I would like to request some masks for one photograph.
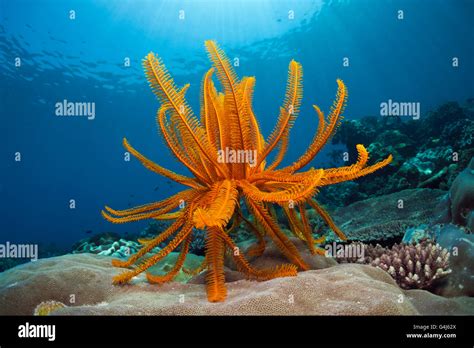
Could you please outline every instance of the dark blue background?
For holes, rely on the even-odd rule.
[[[318,1],[82,1],[12,1],[0,0],[0,108],[2,144],[0,152],[0,240],[24,243],[54,241],[65,246],[83,237],[86,230],[101,231],[136,232],[146,226],[146,222],[117,226],[103,220],[99,213],[105,204],[120,209],[161,199],[179,190],[179,186],[166,184],[166,180],[145,169],[136,161],[124,162],[121,141],[125,135],[133,146],[160,164],[184,173],[184,169],[173,159],[158,136],[154,119],[158,104],[148,87],[140,67],[140,60],[151,50],[161,55],[178,85],[191,82],[188,99],[197,114],[201,78],[210,65],[202,42],[207,39],[216,39],[230,57],[240,57],[239,76],[253,75],[257,78],[254,107],[265,134],[269,134],[276,120],[284,92],[288,63],[293,58],[301,62],[304,69],[304,98],[300,116],[293,130],[287,162],[306,150],[318,123],[310,105],[316,103],[326,110],[332,103],[336,89],[336,78],[342,78],[350,90],[346,118],[379,114],[379,103],[388,99],[421,102],[422,114],[444,102],[454,100],[461,101],[474,96],[473,71],[474,1],[418,0],[403,1],[369,0],[335,1],[322,4]],[[96,102],[96,119],[55,117],[54,103],[64,100]],[[460,67],[453,70],[451,62],[453,56],[459,57]],[[350,57],[350,68],[342,68],[342,57]],[[122,65],[125,57],[131,57],[132,66],[127,68]],[[14,68],[14,57],[22,58],[22,67]],[[23,161],[14,163],[14,154],[21,151]],[[76,199],[76,210],[69,210],[69,199]],[[405,20],[397,20],[398,9],[404,10]],[[288,10],[295,10],[295,20],[288,20]],[[71,9],[76,11],[76,20],[67,18]],[[178,18],[181,9],[185,11],[185,21]]]

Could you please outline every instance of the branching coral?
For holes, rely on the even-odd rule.
[[[388,272],[401,288],[408,289],[429,289],[433,287],[434,282],[446,276],[452,272],[449,266],[449,252],[430,240],[424,239],[418,243],[408,244],[394,244],[391,249],[385,248],[380,245],[365,245],[364,257],[360,259],[346,259],[341,262],[354,262],[368,264]]]
[[[206,48],[214,66],[205,74],[201,89],[201,119],[196,117],[185,99],[188,84],[179,90],[159,57],[150,52],[143,61],[146,77],[161,106],[157,113],[157,122],[163,138],[173,154],[191,173],[192,177],[177,174],[158,165],[141,154],[124,139],[124,147],[148,169],[190,188],[162,201],[120,211],[106,207],[103,216],[114,224],[148,219],[175,221],[155,239],[144,241],[142,248],[125,262],[116,259],[114,265],[120,267],[135,267],[115,277],[113,282],[121,285],[150,267],[182,244],[181,254],[170,273],[159,277],[148,275],[148,280],[154,284],[172,280],[183,264],[195,229],[206,229],[205,260],[198,270],[206,270],[207,292],[209,302],[223,301],[226,296],[224,273],[224,252],[229,250],[240,270],[250,278],[260,280],[296,275],[298,269],[303,270],[309,269],[295,246],[279,227],[273,205],[282,205],[289,219],[292,232],[306,242],[312,253],[324,253],[316,244],[323,240],[314,240],[306,216],[306,206],[312,206],[341,239],[346,238],[327,213],[313,198],[320,187],[355,179],[369,174],[389,164],[392,156],[368,167],[368,153],[363,145],[357,145],[358,159],[355,164],[341,168],[300,170],[308,165],[334,133],[340,122],[347,97],[346,85],[337,79],[338,88],[336,99],[327,118],[318,107],[314,106],[319,122],[319,127],[306,153],[289,166],[278,168],[288,149],[290,130],[299,112],[302,96],[302,66],[294,60],[290,62],[285,96],[275,128],[266,141],[261,133],[259,125],[252,109],[253,90],[256,78],[248,77],[239,80],[229,60],[221,49],[212,41],[206,41]],[[254,269],[242,254],[236,251],[237,246],[228,233],[244,221],[257,237],[258,243],[251,253],[259,256],[265,249],[265,235],[271,239],[291,263],[264,270]],[[169,240],[168,244],[153,256],[146,258],[147,253],[161,243]],[[215,71],[224,92],[218,93],[211,78]],[[243,216],[243,203],[253,217],[252,221]],[[230,152],[233,156],[222,158],[222,152]],[[296,216],[294,207],[298,208],[301,217]],[[245,154],[246,161],[240,161]]]

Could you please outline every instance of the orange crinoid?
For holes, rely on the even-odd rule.
[[[299,170],[308,165],[334,133],[341,119],[347,96],[347,89],[341,80],[337,80],[338,88],[336,99],[327,117],[314,105],[319,122],[317,131],[307,151],[290,166],[278,168],[287,150],[290,130],[299,112],[302,96],[302,66],[294,60],[290,62],[285,98],[275,128],[265,141],[251,107],[255,77],[245,77],[240,81],[224,53],[212,40],[204,43],[214,66],[204,76],[201,93],[201,119],[195,116],[184,97],[189,84],[178,90],[161,60],[153,53],[148,54],[143,61],[146,76],[153,91],[161,104],[156,117],[161,134],[174,155],[192,173],[191,177],[178,174],[164,168],[143,156],[124,139],[123,144],[146,168],[190,188],[161,201],[119,211],[106,207],[103,216],[114,224],[146,219],[169,220],[173,222],[166,230],[151,240],[142,241],[143,247],[126,261],[114,260],[113,266],[131,268],[113,279],[115,284],[123,284],[150,267],[181,245],[180,254],[175,265],[167,274],[158,276],[147,274],[148,282],[161,283],[172,280],[183,266],[195,229],[206,229],[205,260],[197,270],[183,270],[196,274],[206,269],[207,294],[209,302],[223,301],[226,297],[224,270],[224,255],[227,247],[241,272],[253,279],[262,280],[285,276],[295,276],[298,270],[307,270],[308,266],[302,258],[295,246],[277,223],[275,205],[281,206],[288,219],[292,233],[305,242],[313,254],[324,252],[318,246],[324,239],[314,239],[306,213],[307,205],[314,209],[342,240],[346,238],[323,208],[314,199],[319,187],[355,179],[373,172],[389,164],[392,157],[367,167],[368,153],[362,144],[357,146],[359,156],[355,164],[340,168]],[[256,235],[258,243],[248,251],[248,256],[257,256],[263,253],[267,237],[272,240],[290,262],[272,269],[254,269],[238,249],[228,233],[242,222]],[[168,241],[167,245],[157,253],[147,258],[147,254],[163,241]],[[215,71],[224,93],[217,92],[211,76]],[[244,204],[252,218],[243,215]],[[269,162],[269,154],[275,151],[274,159]]]

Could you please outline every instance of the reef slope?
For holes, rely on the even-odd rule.
[[[447,192],[442,190],[432,189],[409,189],[383,196],[375,197],[353,203],[345,207],[337,208],[333,214],[335,221],[344,232],[349,240],[359,241],[367,243],[380,243],[386,240],[391,240],[400,241],[405,233],[407,227],[417,226],[424,223],[428,223],[433,217],[433,213],[446,196]]]
[[[186,283],[187,279],[160,285],[147,284],[144,274],[133,279],[131,284],[121,287],[112,285],[109,279],[120,271],[111,266],[111,257],[88,254],[70,254],[41,260],[19,266],[0,274],[0,315],[31,315],[38,304],[52,299],[69,305],[52,313],[58,315],[280,315],[406,315],[429,314],[463,314],[474,313],[474,299],[465,297],[447,299],[422,290],[405,291],[399,288],[389,275],[383,271],[366,265],[348,264],[298,273],[297,277],[279,278],[263,282],[240,280],[228,283],[228,301],[221,303],[209,303],[203,290],[204,284]],[[168,264],[164,261],[156,271],[166,271]],[[68,303],[72,294],[76,300],[74,304]],[[198,258],[191,257],[191,263],[199,262]]]

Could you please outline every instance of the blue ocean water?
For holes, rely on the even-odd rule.
[[[210,66],[204,47],[204,40],[215,39],[232,59],[239,58],[238,75],[257,76],[254,107],[265,134],[269,134],[276,120],[283,97],[289,60],[294,59],[302,63],[304,70],[304,97],[300,115],[293,129],[287,162],[305,151],[318,125],[311,104],[318,104],[326,111],[332,103],[336,90],[336,78],[344,79],[349,91],[346,119],[380,114],[380,103],[389,99],[420,102],[422,114],[447,101],[461,101],[474,96],[474,29],[472,24],[474,1],[420,0],[401,1],[375,0],[331,1],[248,0],[118,1],[0,0],[0,105],[2,145],[0,152],[0,191],[1,197],[0,240],[20,243],[51,242],[66,245],[86,236],[85,231],[101,232],[108,231],[135,233],[147,226],[147,221],[113,226],[99,214],[104,205],[122,209],[162,199],[179,190],[179,186],[143,168],[136,160],[124,161],[123,136],[145,155],[170,169],[185,173],[184,169],[171,155],[158,135],[155,120],[158,103],[147,84],[141,68],[141,60],[150,50],[160,55],[178,84],[192,83],[187,97],[195,112],[199,113],[199,93],[202,76]],[[95,103],[95,117],[92,121],[84,117],[56,117],[54,104],[64,101]],[[452,59],[458,57],[459,67],[453,68]],[[343,57],[349,58],[349,67],[343,67]],[[322,155],[313,165],[321,165],[324,159]],[[75,209],[70,208],[70,199],[75,200]],[[19,152],[22,161],[14,161]],[[398,18],[401,9],[404,19]],[[128,57],[131,66],[124,64]]]

